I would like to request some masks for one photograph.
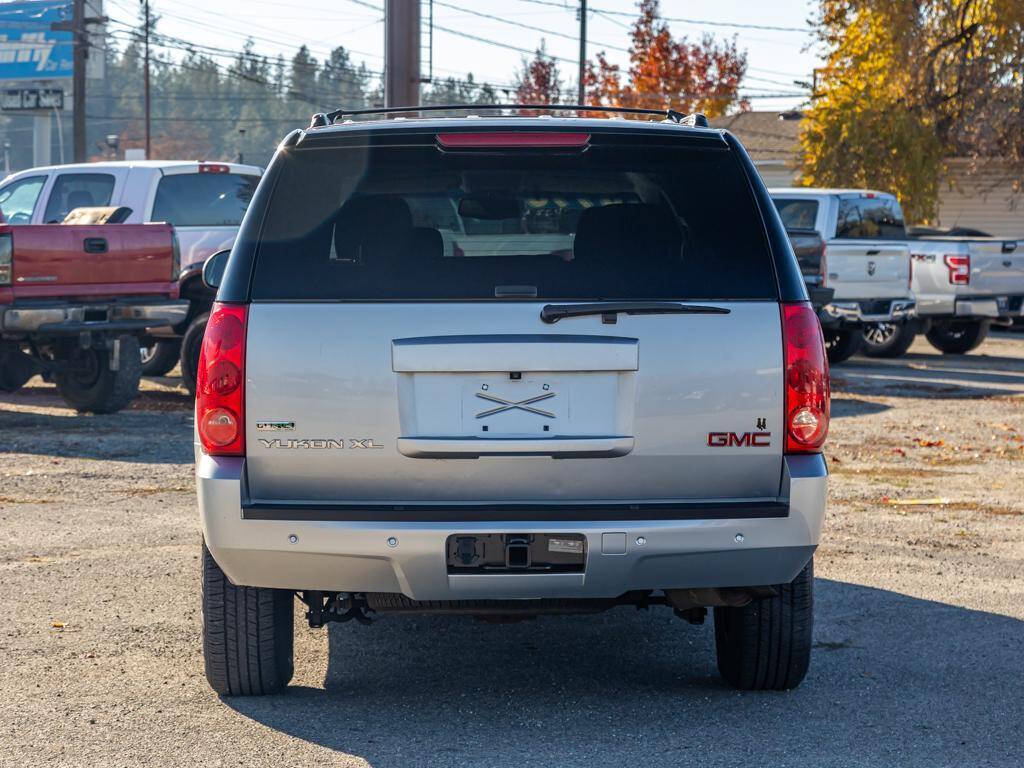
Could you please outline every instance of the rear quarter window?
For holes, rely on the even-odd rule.
[[[763,222],[745,173],[730,150],[679,146],[623,146],[603,142],[582,152],[441,152],[434,146],[289,149],[268,205],[256,253],[251,292],[253,300],[476,300],[777,299],[778,290]]]
[[[191,226],[238,226],[253,196],[259,177],[251,175],[196,172],[166,175],[161,178],[158,184],[151,217],[152,221],[166,222],[178,227]]]
[[[819,204],[816,200],[778,198],[773,200],[785,227],[789,229],[814,229],[818,214]]]

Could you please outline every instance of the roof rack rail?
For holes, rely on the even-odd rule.
[[[311,119],[310,128],[323,127],[334,123],[348,116],[383,114],[460,110],[514,110],[525,109],[559,111],[596,112],[607,112],[611,113],[659,115],[677,124],[698,127],[710,127],[706,116],[700,113],[684,114],[670,108],[659,109],[559,104],[454,104],[450,105],[429,105],[357,109],[351,110],[342,108],[331,112],[314,114]]]

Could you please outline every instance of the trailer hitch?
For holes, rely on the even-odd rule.
[[[365,600],[361,596],[351,593],[326,593],[315,589],[298,593],[299,597],[309,608],[305,615],[310,628],[319,628],[330,622],[343,623],[354,620],[360,624],[367,625],[374,623],[373,619],[367,614],[373,610],[367,607]]]

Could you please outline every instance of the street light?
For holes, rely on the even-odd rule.
[[[119,142],[119,134],[107,134],[105,137],[105,142],[107,146],[111,151],[111,156],[116,159]]]

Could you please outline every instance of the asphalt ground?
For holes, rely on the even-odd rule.
[[[800,689],[782,693],[737,693],[716,676],[711,624],[693,628],[663,608],[497,625],[462,618],[390,617],[368,628],[351,623],[310,631],[296,609],[296,675],[286,694],[265,698],[219,699],[204,682],[200,649],[199,532],[192,475],[191,414],[187,397],[175,378],[149,381],[131,409],[111,416],[76,416],[40,381],[0,401],[0,766],[516,766],[1024,766],[1024,337],[995,337],[970,356],[943,357],[920,341],[903,360],[855,359],[833,370],[835,397],[830,443],[831,497],[824,539],[817,556],[815,643],[810,673]]]

